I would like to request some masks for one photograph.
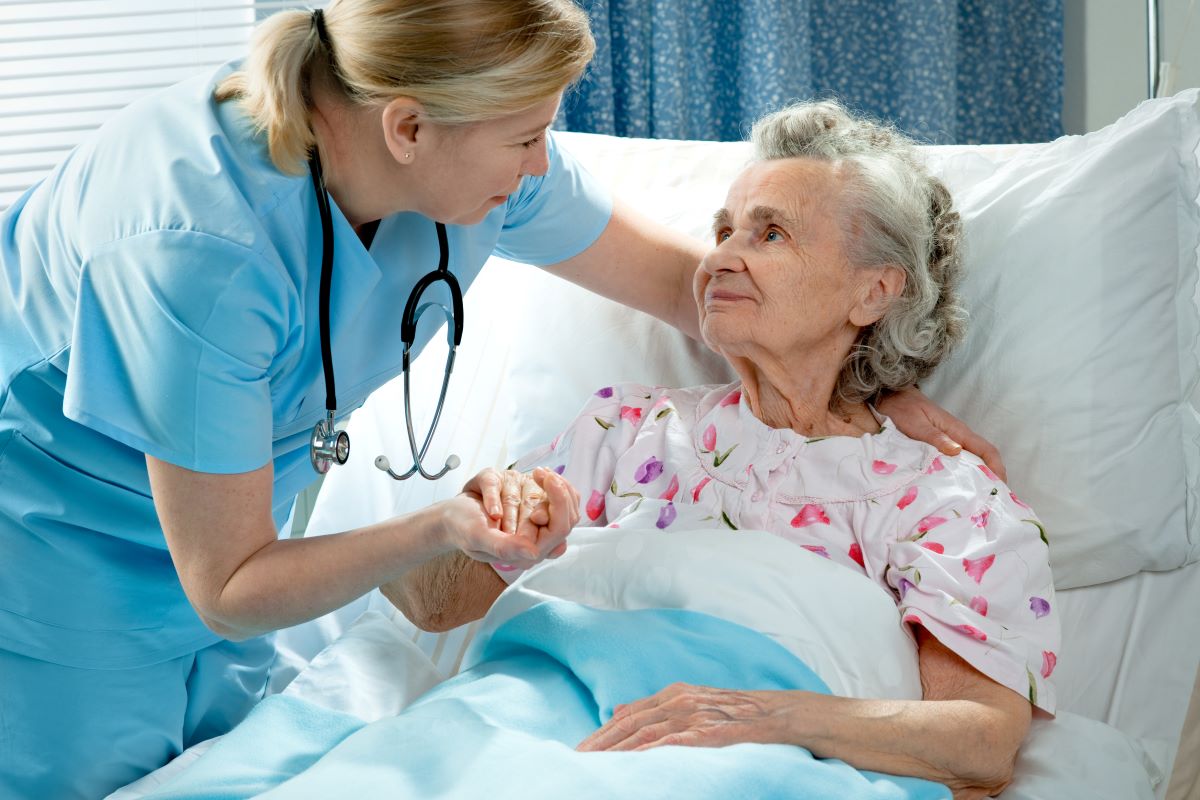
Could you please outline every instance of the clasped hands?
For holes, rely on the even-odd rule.
[[[526,569],[547,558],[556,558],[565,551],[567,537],[580,518],[578,493],[569,481],[553,471],[539,467],[527,474],[514,470],[485,469],[468,481],[459,495],[447,503],[452,511],[447,527],[451,544],[470,558],[495,565],[499,568]]]

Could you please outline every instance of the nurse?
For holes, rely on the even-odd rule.
[[[96,798],[162,765],[185,747],[231,728],[263,693],[274,652],[269,632],[323,615],[431,560],[462,551],[478,559],[527,565],[561,551],[578,506],[573,491],[559,476],[481,473],[453,499],[360,529],[314,539],[278,539],[295,495],[314,479],[308,448],[312,427],[326,414],[319,317],[323,230],[309,162],[319,159],[331,204],[334,249],[329,320],[340,418],[400,371],[399,314],[416,280],[439,264],[437,221],[446,224],[450,269],[465,289],[491,254],[534,264],[697,334],[690,279],[705,246],[637,217],[610,197],[547,132],[565,89],[580,77],[595,48],[585,16],[570,0],[337,0],[324,12],[283,11],[262,24],[247,60],[160,92],[121,111],[0,218],[0,798]],[[914,390],[885,401],[886,412],[911,434],[955,452],[947,433],[996,462],[993,450]],[[507,514],[541,503],[522,529],[498,521],[501,483]]]

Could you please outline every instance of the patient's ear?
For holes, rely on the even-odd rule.
[[[905,286],[906,280],[905,272],[899,267],[892,264],[877,268],[864,269],[864,281],[861,287],[859,302],[850,310],[850,322],[857,327],[865,327],[879,320],[883,316],[894,301],[899,298]]]

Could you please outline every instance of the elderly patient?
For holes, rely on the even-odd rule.
[[[909,701],[840,698],[799,691],[746,692],[678,685],[621,708],[579,750],[646,748],[664,744],[720,746],[741,742],[792,743],[863,769],[927,778],[947,785],[961,798],[995,794],[1010,782],[1016,754],[1036,707],[1052,714],[1059,629],[1044,535],[1031,510],[970,453],[950,458],[903,435],[869,403],[882,392],[909,385],[929,374],[963,333],[965,315],[955,291],[961,271],[961,224],[946,187],[922,168],[913,144],[893,130],[851,116],[834,102],[796,105],[762,119],[753,130],[756,158],[738,177],[713,222],[713,247],[694,276],[704,342],[727,359],[740,378],[730,386],[671,389],[629,385],[602,387],[556,442],[518,463],[518,470],[542,464],[563,474],[579,491],[583,525],[619,527],[636,517],[663,529],[702,519],[712,526],[766,530],[870,578],[891,593],[916,638],[924,699]],[[516,573],[456,556],[413,574],[391,599],[423,628],[444,629],[481,616]]]

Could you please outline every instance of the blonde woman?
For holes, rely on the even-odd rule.
[[[454,499],[364,528],[310,540],[278,540],[294,496],[315,478],[310,449],[315,423],[346,415],[402,367],[399,314],[419,278],[439,265],[445,241],[446,268],[465,289],[492,253],[538,265],[699,334],[690,280],[705,247],[638,218],[612,199],[548,134],[564,90],[581,76],[595,49],[585,16],[570,0],[339,0],[322,12],[282,11],[262,24],[247,59],[160,92],[123,110],[0,217],[0,688],[0,797],[97,797],[161,765],[193,742],[228,730],[263,692],[274,651],[268,632],[315,618],[377,587],[389,588],[414,566],[451,553],[526,566],[562,550],[579,503],[559,476],[481,473]],[[886,407],[911,433],[955,450],[946,433],[978,451],[994,452],[913,391]]]

